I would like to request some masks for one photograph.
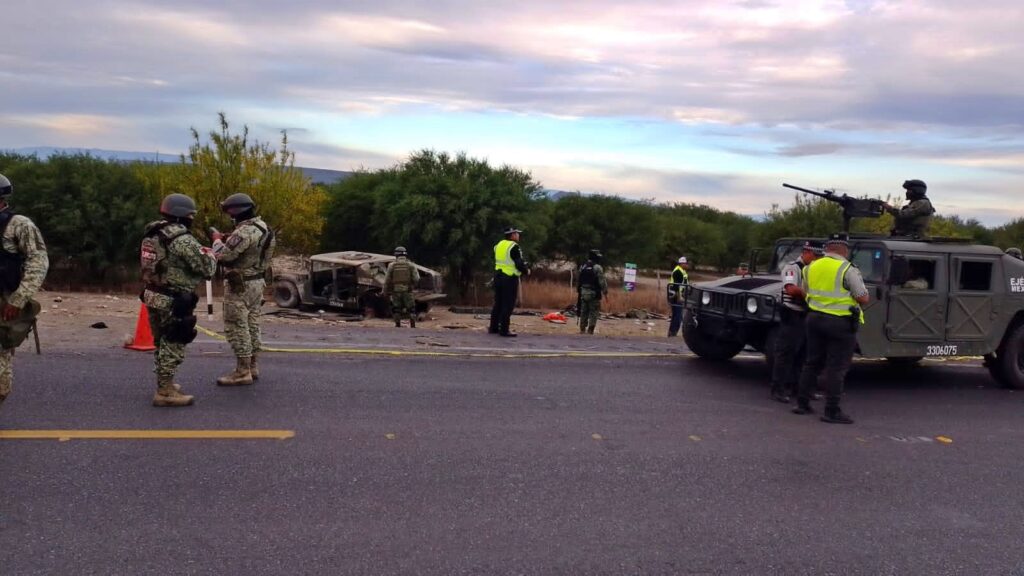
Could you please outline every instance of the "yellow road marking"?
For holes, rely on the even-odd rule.
[[[0,439],[55,439],[62,442],[74,439],[276,439],[281,440],[295,437],[295,432],[291,430],[180,430],[176,429],[156,430],[126,430],[0,430]]]

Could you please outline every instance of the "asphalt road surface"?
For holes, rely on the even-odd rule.
[[[51,439],[0,439],[0,574],[821,574],[1024,575],[1024,393],[999,389],[976,363],[926,363],[912,372],[894,373],[878,363],[859,363],[851,375],[845,407],[856,420],[853,426],[829,425],[769,401],[761,362],[746,357],[718,366],[676,352],[675,346],[570,338],[514,343],[532,355],[502,358],[496,337],[463,338],[452,343],[378,344],[376,352],[416,352],[424,355],[339,352],[267,353],[259,384],[241,389],[217,388],[212,381],[232,363],[223,345],[208,337],[194,346],[179,380],[198,400],[187,409],[156,409],[149,405],[153,388],[150,355],[105,347],[17,355],[15,392],[0,410],[0,432],[57,430]],[[77,438],[72,431],[166,434],[171,431],[290,432],[288,438]],[[576,349],[605,356],[565,357]]]

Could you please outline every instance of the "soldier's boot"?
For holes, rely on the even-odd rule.
[[[172,377],[158,377],[158,387],[152,401],[153,406],[160,407],[182,407],[192,405],[194,401],[193,395],[185,395],[180,392],[180,386],[174,383]]]
[[[838,405],[833,406],[826,406],[824,413],[821,417],[821,421],[828,423],[847,424],[852,424],[855,422],[848,415],[842,412]]]
[[[791,400],[790,396],[786,394],[782,388],[777,386],[773,386],[771,390],[771,399],[778,402],[788,404]]]
[[[250,363],[250,373],[253,380],[259,380],[259,372],[257,360],[258,356],[257,353],[254,352],[251,358]]]
[[[236,367],[234,371],[217,379],[217,385],[222,386],[244,386],[253,384],[253,378],[251,372],[251,357],[237,357]]]
[[[416,318],[414,314],[410,316],[409,321],[410,323],[410,327],[415,329],[416,325]]]
[[[800,415],[809,414],[813,414],[814,410],[810,404],[809,399],[803,398],[799,398],[797,402],[797,406],[793,408],[792,413]]]
[[[593,336],[596,326],[589,326],[587,329],[587,333]]]
[[[400,318],[396,316],[394,319],[394,323],[396,328],[400,328],[401,326],[401,320]]]

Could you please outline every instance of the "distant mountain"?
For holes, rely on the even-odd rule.
[[[9,152],[29,156],[33,155],[44,159],[56,154],[85,154],[102,159],[121,162],[153,162],[174,163],[180,161],[180,154],[174,153],[123,151],[92,148],[26,147],[9,150]],[[296,167],[315,184],[332,184],[351,177],[355,172],[316,168]]]

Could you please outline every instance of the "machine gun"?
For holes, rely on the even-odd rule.
[[[840,196],[835,194],[834,190],[815,191],[785,183],[782,184],[785,187],[816,196],[838,204],[843,208],[843,231],[849,233],[851,219],[856,217],[865,218],[880,218],[884,213],[884,202],[878,199],[856,198],[844,194]]]

